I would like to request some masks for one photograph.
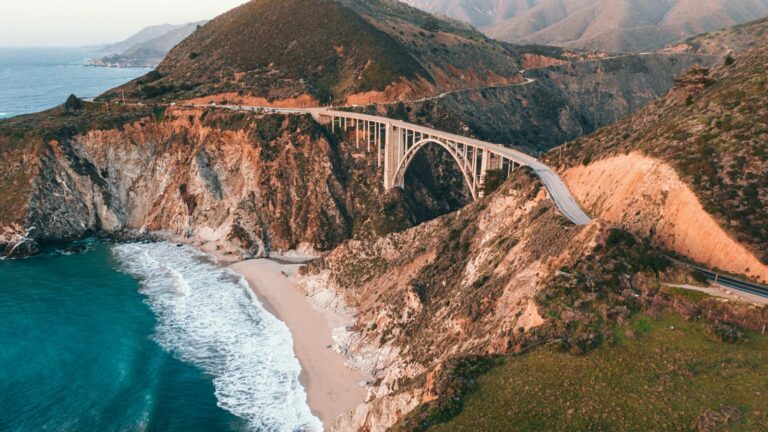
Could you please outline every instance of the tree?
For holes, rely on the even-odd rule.
[[[432,32],[436,32],[439,31],[440,27],[440,22],[437,18],[433,16],[428,16],[430,17],[426,18],[423,24],[423,28],[428,31]]]
[[[408,121],[409,117],[408,110],[405,105],[402,101],[401,101],[396,104],[392,113],[389,117],[399,120]]]
[[[735,62],[735,58],[730,54],[728,54],[724,61],[725,66],[729,66],[734,64]]]
[[[483,196],[487,196],[495,191],[506,181],[507,177],[507,172],[501,168],[496,170],[490,170],[486,172],[483,178],[482,186]]]
[[[83,101],[73,94],[71,94],[66,101],[64,105],[65,111],[69,112],[81,110],[83,106]]]

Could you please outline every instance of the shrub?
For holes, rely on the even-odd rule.
[[[490,170],[486,172],[484,178],[483,177],[482,189],[484,196],[488,196],[494,192],[506,181],[507,177],[507,171],[500,169],[496,170]]]
[[[745,335],[736,326],[723,322],[718,321],[713,323],[710,328],[713,333],[717,337],[722,341],[728,343],[736,343],[744,339]]]
[[[64,109],[68,112],[81,110],[83,106],[83,101],[73,94],[69,96],[64,105]]]

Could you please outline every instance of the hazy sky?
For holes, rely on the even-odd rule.
[[[177,24],[212,18],[238,5],[246,2],[246,0],[0,0],[0,46],[69,46],[115,42],[126,38],[146,26],[166,23]]]

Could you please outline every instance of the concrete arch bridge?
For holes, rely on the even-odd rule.
[[[535,158],[524,153],[499,145],[383,117],[335,110],[313,109],[308,111],[322,123],[329,124],[332,131],[354,131],[357,145],[366,146],[367,150],[376,153],[379,166],[383,168],[384,185],[387,190],[405,186],[405,174],[412,161],[421,149],[430,144],[441,146],[451,155],[461,171],[474,199],[480,198],[482,194],[482,184],[486,173],[491,170],[505,170],[510,173],[520,166],[526,166],[532,169],[542,181],[556,205],[565,216],[577,225],[587,225],[591,220],[584,211],[578,206],[562,180],[552,169]]]

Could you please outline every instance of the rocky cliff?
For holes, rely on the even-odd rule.
[[[559,215],[535,176],[526,171],[519,173],[498,193],[457,212],[409,230],[381,238],[346,243],[310,266],[299,279],[299,285],[320,307],[350,316],[356,324],[336,335],[337,348],[348,356],[353,365],[369,372],[375,378],[367,403],[337,420],[335,430],[387,430],[415,407],[438,397],[434,378],[450,359],[475,354],[507,353],[522,333],[541,324],[544,320],[533,299],[548,274],[585,250],[600,230],[598,226],[576,227]]]
[[[598,221],[583,227],[574,226],[559,214],[536,177],[525,169],[514,174],[497,192],[454,213],[403,232],[365,241],[349,241],[309,266],[298,279],[299,285],[319,308],[349,317],[355,324],[335,332],[336,349],[348,356],[350,364],[371,374],[373,379],[366,403],[336,420],[334,430],[421,430],[450,418],[461,410],[461,398],[472,381],[492,365],[495,357],[524,352],[547,343],[575,353],[583,353],[611,338],[612,327],[625,321],[646,295],[653,299],[660,271],[671,279],[677,273],[658,252],[622,231]]]
[[[443,183],[430,170],[420,177],[418,167],[411,173],[409,193],[384,193],[375,159],[343,137],[338,138],[307,116],[266,116],[209,110],[124,108],[124,122],[117,125],[91,125],[77,131],[77,119],[93,118],[94,113],[53,113],[16,119],[0,126],[3,156],[12,163],[4,165],[2,229],[6,254],[29,252],[35,244],[71,240],[94,234],[162,236],[192,243],[215,242],[242,256],[263,255],[266,251],[291,249],[328,250],[344,240],[403,229],[465,204],[467,199],[460,191],[440,193],[435,186]],[[40,118],[58,119],[68,126],[57,125],[52,131],[21,133],[41,126]],[[84,109],[102,109],[104,105],[92,104]]]

